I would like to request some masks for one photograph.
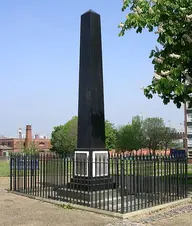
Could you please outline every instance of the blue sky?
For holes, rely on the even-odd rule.
[[[0,133],[9,136],[16,136],[19,127],[24,128],[26,124],[32,124],[33,132],[50,135],[53,127],[57,125],[63,124],[73,116],[77,115],[78,91],[79,59],[80,24],[80,16],[87,10],[92,9],[101,15],[102,23],[103,61],[105,105],[105,114],[106,118],[114,123],[118,126],[131,121],[132,116],[142,113],[144,117],[162,117],[168,125],[169,119],[171,125],[178,129],[183,127],[179,124],[183,122],[183,109],[178,110],[172,103],[165,107],[160,98],[156,97],[152,100],[147,99],[140,88],[149,84],[153,75],[153,65],[148,57],[151,49],[156,45],[156,36],[151,33],[136,34],[134,31],[127,32],[125,36],[121,38],[118,37],[118,24],[125,19],[125,13],[121,12],[122,1],[100,0],[76,0],[72,1],[62,0],[1,0],[0,15],[0,100],[1,105],[0,116]]]

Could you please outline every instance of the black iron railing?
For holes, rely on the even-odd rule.
[[[87,172],[90,159],[82,160],[77,162],[74,157],[62,158],[54,154],[38,155],[28,155],[19,154],[10,156],[10,190],[32,195],[52,199],[68,202],[115,212],[126,213],[170,202],[187,197],[187,160],[186,156],[145,156],[123,155],[115,155],[111,156],[107,159],[97,159],[93,162],[94,174],[92,177],[87,177]]]

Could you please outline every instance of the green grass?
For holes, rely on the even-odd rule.
[[[192,173],[192,164],[189,164],[188,167],[188,172],[191,173]]]
[[[70,160],[64,164],[64,160],[58,161],[50,160],[45,163],[45,165],[43,163],[39,162],[39,169],[40,167],[43,173],[43,171],[44,165],[45,167],[45,171],[48,175],[52,175],[59,174],[63,175],[63,172],[68,170],[68,174],[73,174],[73,165],[71,161]],[[148,163],[144,165],[140,163],[139,165],[135,164],[134,169],[134,173],[137,174],[142,175],[145,170],[147,175],[153,175],[153,169],[154,165],[149,163]],[[9,163],[9,162],[4,161],[0,161],[0,177],[5,177],[10,176]],[[131,172],[133,175],[133,165],[132,163],[130,168],[130,160],[126,161],[124,166],[124,170],[126,173],[126,175],[130,175]],[[116,164],[115,160],[113,164],[111,160],[110,163],[110,173],[116,174],[117,170],[116,168],[117,162]],[[192,164],[188,166],[188,176],[192,177]],[[159,169],[159,175],[164,175],[164,165],[162,165],[162,169],[160,166]],[[119,175],[120,173],[121,163],[119,162],[118,167]],[[158,174],[158,168],[156,165],[156,177]],[[22,170],[20,170],[20,175],[21,177],[23,173]],[[30,175],[30,170],[29,173]]]
[[[4,161],[0,161],[0,177],[9,177],[10,175],[10,162],[6,161],[8,162]],[[24,175],[24,170],[19,170],[19,175],[22,176]],[[27,169],[26,174],[26,175],[30,175],[31,173],[30,169],[29,172]],[[16,175],[18,175],[18,170],[16,170]]]
[[[136,163],[133,164],[133,162],[129,160],[126,161],[125,160],[123,166],[120,161],[110,161],[110,174],[116,175],[117,174],[121,174],[122,167],[124,168],[124,174],[127,175],[133,175],[148,176],[152,176],[156,175],[157,176],[162,176],[170,174],[168,173],[172,174],[176,173],[175,170],[176,165],[171,163],[171,167],[165,166],[164,163],[160,164],[156,163],[156,172],[154,172],[154,162],[150,161],[148,162],[140,161],[138,164]],[[41,169],[41,173],[47,173],[45,174],[49,176],[58,175],[64,175],[64,173],[72,176],[73,174],[74,163],[72,161],[68,160],[69,161],[60,160],[56,159],[56,160],[53,159],[51,160],[39,162],[39,166]],[[192,173],[192,168],[190,165],[189,170],[189,175],[191,175]],[[101,165],[102,168],[103,163],[99,164],[98,163],[98,171]],[[180,171],[180,167],[179,165],[179,169]],[[184,170],[184,168],[181,169]]]
[[[45,171],[47,174],[51,174],[52,175],[56,174],[60,175],[61,173],[63,176],[63,173],[68,171],[68,173],[73,172],[73,163],[69,160],[64,162],[64,160],[62,159],[58,160],[59,159],[55,160],[48,160],[47,162],[41,161],[43,162],[39,162],[39,167],[43,168],[42,169],[42,171],[45,166]]]
[[[10,173],[9,162],[4,161],[0,161],[0,177],[6,177],[10,176]]]
[[[192,185],[192,179],[188,179],[188,184],[191,185]]]

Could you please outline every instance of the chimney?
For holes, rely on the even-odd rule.
[[[25,148],[29,148],[29,147],[32,142],[32,130],[31,125],[26,125],[26,133],[25,144]]]

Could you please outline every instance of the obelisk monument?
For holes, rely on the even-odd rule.
[[[81,16],[81,25],[80,48],[80,54],[79,77],[79,92],[78,115],[78,135],[77,148],[97,148],[101,149],[105,148],[105,135],[104,102],[103,79],[102,56],[101,30],[100,15],[90,10]]]
[[[80,50],[79,79],[79,91],[78,114],[78,129],[77,150],[75,150],[75,164],[74,177],[70,183],[74,183],[76,188],[82,184],[86,190],[85,185],[92,186],[86,189],[93,190],[102,189],[102,185],[107,177],[109,177],[108,157],[109,153],[105,146],[105,128],[104,105],[103,75],[102,56],[101,26],[100,15],[91,10],[90,10],[81,16]],[[92,182],[98,186],[91,185]]]

